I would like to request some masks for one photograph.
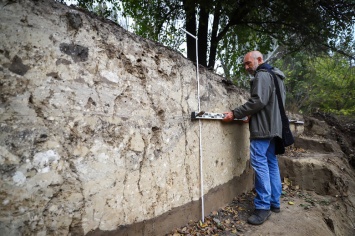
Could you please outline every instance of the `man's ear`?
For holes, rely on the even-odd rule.
[[[257,57],[258,63],[261,64],[263,63],[263,58],[261,57]]]

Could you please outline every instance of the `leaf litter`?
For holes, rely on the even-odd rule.
[[[220,236],[246,236],[253,230],[253,226],[247,223],[247,219],[254,210],[253,201],[256,194],[254,190],[234,198],[232,202],[223,208],[212,212],[207,216],[205,218],[204,223],[202,220],[196,221],[191,221],[182,227],[175,229],[165,236],[201,236],[205,235]],[[305,191],[301,191],[298,185],[293,186],[291,181],[287,178],[284,178],[282,184],[282,189],[281,201],[285,202],[290,207],[300,207],[306,210],[312,209],[317,203],[320,205],[329,205],[330,201],[326,199],[318,201],[315,197],[315,195]]]
[[[204,223],[202,220],[196,221],[198,222],[191,221],[186,225],[178,229],[174,229],[168,236],[197,235],[216,235],[220,236],[235,235],[243,235],[247,232],[250,227],[246,222],[253,209],[253,200],[255,196],[255,192],[249,192],[242,195],[233,199],[232,203],[231,203],[225,207],[213,212],[205,217]]]

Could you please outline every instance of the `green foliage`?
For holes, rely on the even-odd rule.
[[[123,9],[121,9],[120,1],[116,0],[77,0],[77,4],[76,5],[81,8],[86,9],[97,14],[97,15],[116,21],[116,17],[118,12],[119,12]],[[67,2],[64,0],[56,0],[62,3],[63,3]]]
[[[131,26],[135,33],[143,37],[151,39],[159,42],[174,49],[178,50],[180,45],[183,43],[183,33],[177,29],[184,25],[178,22],[183,19],[182,13],[182,7],[179,1],[147,0],[143,1],[129,0],[121,0],[124,11],[124,16],[133,18],[135,22]]]
[[[351,64],[351,60],[339,54],[335,54],[331,56],[325,55],[314,57],[304,53],[298,53],[292,57],[288,57],[282,60],[278,60],[275,65],[283,70],[287,76],[286,85],[288,94],[287,99],[287,109],[297,112],[311,113],[318,110],[340,115],[355,115],[355,67]]]
[[[230,80],[240,87],[248,88],[249,82],[249,75],[245,71],[243,64],[243,60],[244,56],[248,51],[255,50],[263,51],[267,52],[272,50],[273,45],[274,42],[272,38],[255,31],[251,30],[250,28],[241,26],[242,27],[234,27],[221,41],[218,47],[218,57],[221,62],[221,66],[223,69],[225,78]]]

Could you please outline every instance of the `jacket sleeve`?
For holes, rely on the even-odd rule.
[[[242,118],[246,116],[252,115],[256,113],[267,105],[271,96],[273,87],[271,75],[267,72],[258,72],[253,82],[251,90],[251,96],[246,103],[234,109],[233,111],[236,118]]]

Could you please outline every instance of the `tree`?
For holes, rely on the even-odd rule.
[[[281,45],[287,46],[291,52],[303,49],[314,51],[324,51],[328,50],[337,51],[343,54],[349,54],[349,43],[354,32],[355,14],[355,3],[351,0],[301,0],[297,1],[291,0],[275,0],[271,1],[249,0],[144,0],[138,2],[134,0],[122,0],[124,12],[134,18],[136,24],[140,25],[144,32],[138,31],[146,36],[162,40],[158,35],[178,32],[174,24],[179,20],[185,22],[184,26],[187,31],[198,36],[199,63],[210,68],[214,68],[221,42],[226,38],[238,36],[235,43],[244,42],[244,49],[252,48],[245,43],[246,39],[253,41],[250,36],[263,36],[265,44],[272,45],[274,39]],[[194,39],[186,35],[187,47],[187,57],[192,60],[196,60]],[[247,31],[252,35],[241,35]],[[343,35],[341,42],[338,35]],[[168,25],[174,29],[167,29]]]
[[[287,94],[287,109],[296,112],[311,113],[317,110],[334,114],[351,115],[355,115],[355,67],[353,67],[351,60],[343,55],[336,53],[329,55],[324,54],[317,57],[313,57],[309,53],[303,52],[299,52],[292,56],[288,56],[275,62],[275,65],[280,68],[285,72],[287,78],[286,82]]]
[[[313,89],[314,96],[312,96],[309,102],[324,111],[337,114],[348,115],[355,114],[355,75],[355,71],[353,67],[349,66],[349,60],[337,54],[336,54],[331,57],[316,58],[314,65],[314,70],[318,72],[315,78],[316,84]]]

